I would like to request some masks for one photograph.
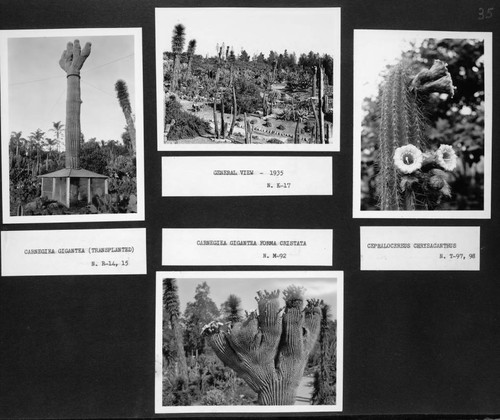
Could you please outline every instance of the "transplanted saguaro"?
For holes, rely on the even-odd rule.
[[[64,51],[59,61],[59,65],[67,74],[66,124],[65,135],[65,164],[66,168],[77,169],[80,167],[79,156],[79,149],[81,132],[80,121],[81,104],[80,75],[80,71],[91,51],[91,43],[87,42],[82,50],[78,39],[73,42],[68,42],[67,47]]]
[[[79,160],[81,132],[80,118],[81,108],[80,71],[91,51],[91,44],[87,42],[82,50],[79,40],[68,42],[66,48],[63,52],[59,61],[60,67],[65,71],[67,80],[66,120],[65,129],[65,168],[57,171],[39,176],[42,182],[41,191],[41,196],[58,201],[68,207],[82,201],[90,205],[93,195],[102,196],[108,194],[108,181],[107,176],[95,173],[80,167],[80,158]]]
[[[224,330],[224,325],[219,322],[212,322],[204,327],[203,333],[219,358],[236,372],[258,395],[258,404],[263,405],[293,405],[298,387],[310,352],[316,343],[321,323],[321,302],[316,299],[308,300],[304,309],[304,288],[290,286],[283,293],[286,307],[280,308],[279,291],[259,291],[257,296],[258,311],[251,313],[244,321],[233,324],[231,328]]]

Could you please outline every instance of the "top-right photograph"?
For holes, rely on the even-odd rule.
[[[490,218],[491,170],[492,66],[491,33],[372,30],[355,30],[354,35],[354,137],[353,216],[367,218]]]

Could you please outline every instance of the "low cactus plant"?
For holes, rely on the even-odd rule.
[[[378,172],[377,181],[380,210],[431,210],[436,208],[443,196],[451,196],[451,190],[447,180],[446,171],[452,171],[456,164],[456,156],[452,146],[442,145],[436,151],[428,148],[426,138],[426,122],[424,116],[425,105],[432,93],[445,93],[452,97],[455,89],[445,63],[436,59],[431,68],[422,70],[414,76],[409,62],[403,61],[392,68],[388,74],[381,92],[381,114],[379,132]]]
[[[314,299],[308,300],[304,309],[303,288],[291,286],[284,291],[285,307],[280,309],[279,291],[260,291],[257,298],[258,311],[250,313],[246,320],[236,323],[231,328],[214,321],[203,328],[203,333],[219,358],[236,372],[258,395],[258,403],[262,405],[294,405],[296,392],[310,352],[317,341],[321,322],[321,301]]]

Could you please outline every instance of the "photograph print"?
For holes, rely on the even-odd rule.
[[[132,28],[118,29],[23,30],[0,32],[2,64],[1,68],[3,217],[5,223],[140,220],[144,219],[142,99],[142,71],[141,30]]]
[[[158,127],[158,150],[268,150],[339,151],[340,8],[156,8],[156,52]],[[221,26],[214,23],[222,20]]]
[[[157,413],[272,412],[309,412],[342,411],[343,276],[341,272],[158,272],[156,292],[156,367],[155,404]]]
[[[354,217],[434,218],[490,218],[491,162],[491,118],[492,70],[491,33],[475,33],[375,30],[354,30],[354,198]]]

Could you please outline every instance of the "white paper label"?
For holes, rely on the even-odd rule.
[[[273,265],[286,266],[332,266],[333,230],[254,229],[163,229],[162,263],[166,266],[229,265],[260,265],[269,266]]]
[[[361,270],[400,270],[407,271],[414,270],[418,271],[425,270],[451,270],[456,271],[479,270],[480,260],[480,227],[411,227],[405,226],[403,227],[360,227],[361,258]]]
[[[254,196],[299,195],[332,195],[332,157],[247,157],[162,157],[162,196]]]
[[[109,229],[73,230],[17,231],[1,232],[2,276],[37,276],[60,275],[107,275],[130,274],[146,274],[147,270],[146,261],[146,229]]]

